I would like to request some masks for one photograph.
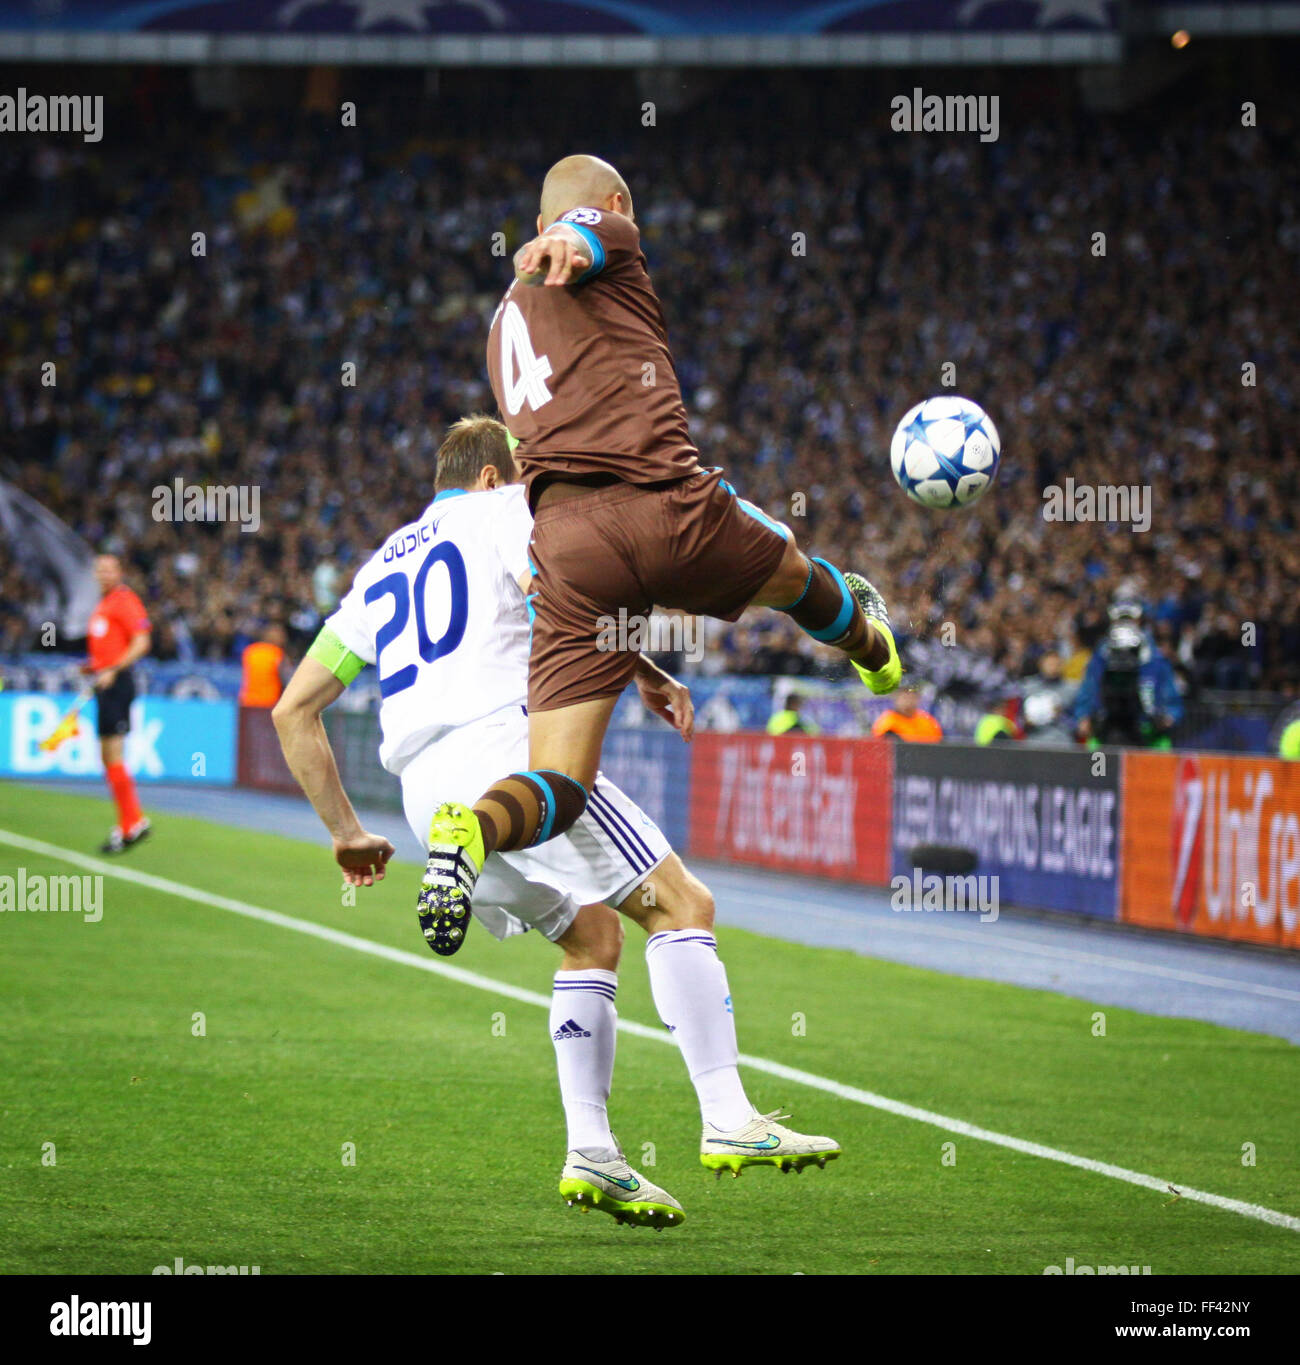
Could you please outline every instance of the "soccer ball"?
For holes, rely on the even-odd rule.
[[[1000,457],[1000,438],[992,421],[978,404],[958,396],[941,396],[928,399],[912,407],[899,422],[891,443],[891,464],[894,477],[909,497],[927,507],[941,509],[971,505],[983,496],[995,477]]]

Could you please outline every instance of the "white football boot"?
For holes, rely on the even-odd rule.
[[[708,1124],[704,1126],[701,1143],[701,1163],[720,1177],[727,1168],[737,1178],[744,1166],[773,1165],[785,1172],[793,1170],[797,1173],[814,1162],[821,1168],[841,1154],[839,1144],[830,1137],[801,1134],[783,1126],[776,1120],[789,1117],[777,1111],[755,1115],[747,1124],[736,1130],[724,1132]]]
[[[630,1166],[619,1147],[616,1159],[597,1162],[574,1150],[568,1152],[559,1187],[559,1193],[571,1207],[578,1207],[585,1211],[592,1208],[611,1214],[617,1223],[653,1227],[657,1230],[681,1225],[685,1216],[680,1204],[665,1191],[647,1180]]]

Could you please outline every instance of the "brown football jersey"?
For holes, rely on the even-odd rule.
[[[519,443],[515,453],[532,504],[537,476],[609,474],[632,484],[656,483],[692,475],[700,470],[668,344],[662,310],[648,274],[637,227],[624,215],[578,207],[560,218],[586,241],[592,264],[574,284],[561,288],[531,287],[515,281],[507,291],[491,322],[487,356],[491,386],[505,424]]]

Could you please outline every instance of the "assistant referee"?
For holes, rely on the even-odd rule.
[[[89,629],[89,658],[82,671],[92,675],[98,703],[98,732],[106,778],[118,811],[118,821],[99,850],[105,854],[118,854],[148,836],[152,825],[140,808],[134,782],[124,763],[124,742],[130,728],[130,709],[136,695],[132,667],[151,650],[151,625],[141,599],[123,583],[122,566],[116,554],[104,554],[97,557],[93,568],[102,596],[91,618]]]

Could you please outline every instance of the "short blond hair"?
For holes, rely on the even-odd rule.
[[[514,482],[517,476],[506,427],[499,421],[484,414],[471,414],[458,420],[449,428],[437,453],[434,491],[471,487],[483,469],[490,465],[495,467],[505,483]]]

